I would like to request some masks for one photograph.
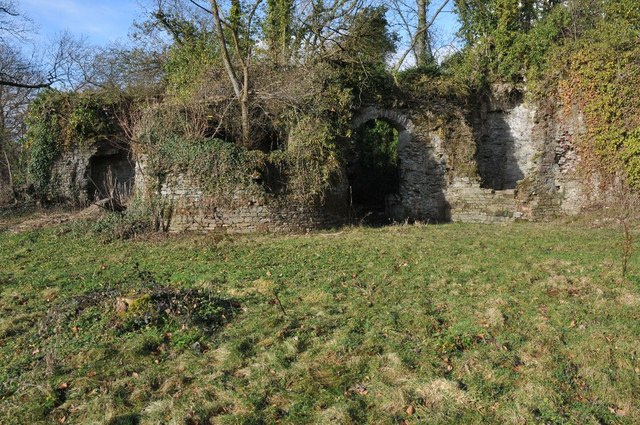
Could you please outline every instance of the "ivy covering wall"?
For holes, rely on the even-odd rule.
[[[56,158],[66,151],[70,151],[76,147],[102,141],[111,141],[115,143],[123,139],[122,131],[117,127],[116,112],[127,100],[108,92],[61,92],[54,90],[48,90],[41,93],[30,105],[26,122],[27,130],[25,141],[28,152],[28,175],[37,197],[43,199],[49,191],[51,166]]]

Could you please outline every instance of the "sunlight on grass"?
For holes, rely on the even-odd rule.
[[[74,223],[20,234],[0,233],[0,422],[5,423],[277,423],[548,423],[637,423],[640,419],[640,364],[637,356],[640,333],[640,262],[636,256],[631,259],[629,281],[620,278],[619,233],[614,229],[590,229],[556,224],[409,226],[287,236],[184,236],[150,240],[105,243]],[[126,299],[129,304],[117,312],[117,300]]]

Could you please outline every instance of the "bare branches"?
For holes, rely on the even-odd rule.
[[[20,51],[16,48],[12,47],[5,43],[0,43],[0,87],[8,87],[24,89],[38,89],[48,87],[51,83],[46,80],[42,74],[33,63],[33,61],[25,59]]]
[[[20,14],[14,0],[0,0],[0,42],[4,42],[7,35],[15,38],[22,39],[28,32],[30,21],[25,17]]]
[[[19,16],[19,14],[8,7],[2,6],[0,4],[0,13],[9,15],[14,17]]]
[[[426,19],[426,15],[421,19],[425,19],[422,23],[418,22],[415,32],[412,35],[409,31],[411,38],[411,43],[410,45],[399,58],[394,67],[394,74],[397,74],[402,67],[407,57],[411,52],[415,52],[417,46],[421,44],[421,38],[425,36],[430,30],[439,16],[444,10],[450,0],[443,0],[442,4],[438,8],[428,21]],[[410,31],[410,27],[407,23],[407,21],[404,16],[405,14],[399,6],[398,0],[394,0],[394,4],[396,4],[396,12],[401,16],[406,28]],[[425,6],[425,0],[418,0],[417,6],[421,7]],[[416,57],[418,63],[419,61],[419,53],[416,51]],[[431,48],[433,46],[423,46],[421,49]],[[417,10],[415,15],[421,15],[421,11]],[[421,21],[420,16],[419,21]]]
[[[299,54],[302,61],[318,57],[327,57],[329,51],[335,48],[339,48],[340,37],[347,33],[351,23],[358,12],[371,3],[367,0],[334,0],[330,1],[310,0],[306,2],[299,2],[295,20],[296,31],[294,33],[298,46],[295,50]]]
[[[196,6],[199,9],[211,15],[213,14],[213,11],[208,9],[196,1],[194,0],[189,0],[189,2]]]

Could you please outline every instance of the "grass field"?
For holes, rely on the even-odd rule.
[[[0,230],[0,423],[119,424],[257,424],[550,423],[599,424],[640,422],[640,254],[632,256],[627,279],[621,279],[620,229],[554,224],[403,226],[289,236],[174,236],[110,242],[89,231],[94,224],[67,224],[19,233]]]

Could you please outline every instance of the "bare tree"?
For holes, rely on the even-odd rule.
[[[341,40],[348,35],[350,26],[360,10],[367,6],[373,5],[374,1],[366,0],[312,0],[298,2],[295,15],[295,38],[298,46],[294,50],[298,52],[300,60],[313,60],[325,58],[333,55],[336,50],[343,50]]]
[[[196,0],[188,0],[188,3],[210,17],[225,72],[239,106],[241,126],[241,143],[247,147],[253,147],[251,115],[255,96],[253,84],[257,48],[260,44],[269,43],[269,22],[272,3],[261,0],[209,0],[208,5]],[[287,21],[279,24],[282,31],[278,40],[278,49],[281,55],[290,54],[289,58],[279,57],[278,61],[282,66],[292,62],[300,63],[330,56],[340,49],[340,41],[348,33],[349,25],[363,5],[371,3],[371,0],[300,0],[282,3],[287,12],[284,17]],[[179,43],[179,34],[168,28],[174,39]],[[156,0],[159,7],[170,7],[162,0]],[[165,28],[175,22],[166,19]]]
[[[621,227],[622,232],[621,251],[621,269],[623,278],[627,278],[629,262],[633,253],[634,238],[633,229],[633,224],[638,222],[640,207],[640,194],[628,185],[626,181],[618,176],[613,182],[610,190],[612,197],[612,210]]]
[[[0,43],[0,76],[10,76],[21,83],[15,85],[13,79],[7,84],[0,84],[0,191],[6,196],[12,194],[15,181],[16,164],[20,153],[21,146],[17,142],[24,132],[24,118],[29,103],[35,94],[34,86],[38,85],[29,82],[39,81],[43,78],[30,62],[24,59],[20,52],[7,44]]]
[[[23,41],[29,32],[29,20],[20,14],[15,1],[11,0],[0,0],[0,86],[7,86],[11,87],[33,89],[47,87],[46,82],[33,80],[34,74],[34,66],[23,59],[16,49],[11,46],[11,41]]]
[[[430,10],[431,0],[391,0],[391,6],[405,34],[409,41],[409,44],[394,66],[394,73],[397,74],[404,64],[408,56],[413,53],[417,66],[424,66],[434,62],[434,58],[431,31],[437,19],[444,11],[450,0],[442,0],[436,9],[432,13]]]
[[[88,58],[91,51],[82,39],[75,38],[68,32],[61,34],[55,42],[36,57],[26,58],[19,47],[15,47],[16,41],[24,44],[26,37],[34,31],[29,25],[30,21],[20,13],[14,0],[0,0],[0,86],[28,89],[42,89],[57,84],[65,88],[77,88],[84,80],[83,68],[89,63]]]
[[[218,0],[210,0],[212,15],[225,69],[239,103],[241,112],[242,142],[244,146],[250,146],[251,142],[250,109],[250,68],[253,57],[253,43],[251,36],[256,18],[256,13],[263,0],[254,0],[247,5],[247,11],[243,10],[240,0],[232,0],[229,9],[224,13]]]
[[[254,36],[261,31],[261,23],[258,11],[263,4],[263,0],[233,0],[229,2],[218,0],[209,0],[208,4],[195,0],[155,0],[156,9],[152,14],[156,22],[168,33],[178,45],[187,41],[183,37],[194,28],[192,20],[195,15],[187,10],[188,5],[205,14],[211,21],[225,71],[232,88],[240,109],[241,121],[241,144],[247,147],[252,147],[250,118],[251,84],[251,70],[254,57],[254,48],[257,42]]]
[[[29,20],[27,19],[19,13],[15,0],[0,0],[0,42],[4,42],[9,37],[21,39],[29,32]]]
[[[20,14],[15,0],[0,0],[0,189],[4,193],[10,193],[15,183],[15,172],[22,145],[18,142],[24,131],[24,119],[28,105],[40,89],[50,87],[54,82],[69,88],[71,81],[82,81],[81,73],[78,74],[81,52],[88,52],[80,42],[67,35],[63,35],[49,51],[42,51],[40,55],[26,56],[20,46],[27,42],[27,36],[33,31],[27,19]],[[49,65],[48,71],[44,71],[45,64]]]

